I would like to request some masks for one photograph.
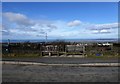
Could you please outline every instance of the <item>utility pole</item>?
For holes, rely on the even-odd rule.
[[[10,54],[10,39],[8,39],[8,53]],[[11,56],[12,55],[10,55],[10,56]]]
[[[47,42],[47,32],[45,37],[46,39],[46,44]]]
[[[10,43],[10,39],[8,39],[8,46]]]

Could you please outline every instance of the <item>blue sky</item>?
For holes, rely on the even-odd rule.
[[[11,3],[7,2],[8,3],[3,2],[5,3],[2,3],[2,12],[3,16],[2,31],[3,39],[44,39],[45,37],[45,33],[49,34],[48,35],[48,39],[82,39],[101,38],[117,38],[118,36],[118,3],[116,2],[74,2],[76,3],[70,2],[57,3],[53,2],[44,2],[46,3],[40,2],[26,2],[22,3],[18,2]]]

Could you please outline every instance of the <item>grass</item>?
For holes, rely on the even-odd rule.
[[[2,55],[2,58],[34,58],[43,57],[39,54],[34,53],[36,54],[32,53],[19,54],[12,53],[10,54],[6,54]]]
[[[116,58],[117,60],[120,56],[119,54],[118,56],[112,55],[108,55],[104,54],[100,56],[92,55],[87,55],[87,58],[91,58],[100,59],[111,59]]]
[[[71,55],[69,54],[74,54],[81,55],[83,53],[75,52],[68,52],[65,54]]]
[[[25,54],[19,53],[20,54],[16,53],[13,53],[9,54],[4,54],[3,53],[2,58],[39,58],[43,56],[38,53],[23,53]],[[116,58],[120,58],[120,54],[117,54],[119,55],[105,53],[100,56],[96,56],[95,54],[91,54],[87,53],[87,57],[85,55],[85,58],[90,58],[101,59],[107,59]],[[79,53],[74,53],[70,52],[65,54],[67,54],[67,55],[74,54],[81,54]],[[64,54],[66,53],[62,53]],[[57,54],[56,53],[56,55],[57,55]]]

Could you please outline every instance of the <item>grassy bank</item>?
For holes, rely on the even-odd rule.
[[[2,58],[34,58],[43,57],[39,54],[35,54],[31,53],[24,54],[20,53],[22,54],[16,54],[10,53],[12,54],[4,54],[3,53]]]
[[[116,58],[116,59],[120,58],[120,55],[112,55],[102,54],[101,56],[91,55],[87,55],[87,58],[91,58],[100,59],[111,59]]]
[[[37,58],[44,57],[42,55],[37,53],[38,54],[34,53],[28,53],[24,54],[20,53],[21,54],[10,53],[12,54],[4,54],[3,53],[2,58]],[[88,54],[83,58],[87,58],[100,59],[108,59],[117,58],[115,59],[120,58],[120,55],[115,55],[105,54],[101,54],[101,56],[97,56],[94,54]],[[68,56],[70,53],[67,53]],[[76,54],[75,52],[74,54]],[[72,54],[73,54],[73,53],[72,52]],[[64,53],[64,55],[65,55],[65,54]]]

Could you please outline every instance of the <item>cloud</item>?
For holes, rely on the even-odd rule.
[[[49,39],[50,38],[63,38],[61,39],[68,38],[88,38],[104,36],[106,37],[110,35],[111,35],[112,37],[113,33],[117,32],[118,24],[116,23],[100,24],[94,24],[82,22],[81,21],[76,19],[76,20],[68,22],[67,21],[59,20],[45,20],[39,19],[41,20],[35,19],[35,20],[28,17],[27,16],[27,15],[22,14],[18,13],[6,12],[4,13],[3,14],[2,33],[5,38],[8,37],[16,38],[20,38],[24,39],[25,38],[36,39],[45,38],[45,33],[47,33]],[[95,35],[95,34],[99,34],[100,35]]]
[[[93,30],[93,32],[92,30],[93,34],[103,34],[112,33],[110,31],[106,30]]]
[[[57,29],[57,26],[56,26],[52,24],[48,24],[47,27],[49,27],[53,29]]]
[[[2,30],[2,34],[5,35],[9,35],[11,33],[7,30]]]
[[[66,24],[70,27],[77,26],[79,26],[82,22],[80,20],[76,20],[72,21]]]
[[[53,21],[45,20],[32,20],[25,15],[24,14],[16,13],[9,12],[5,12],[4,14],[3,12],[3,22],[2,27],[4,30],[2,32],[3,35],[8,35],[6,34],[10,35],[8,34],[17,35],[21,36],[19,35],[32,36],[41,36],[45,34],[45,32],[50,32],[55,29],[57,29],[57,26],[53,24]]]
[[[103,29],[103,30],[100,31],[100,33],[112,33],[108,30]]]
[[[31,20],[27,18],[28,17],[24,15],[19,13],[5,12],[7,13],[3,13],[3,17],[7,19],[8,21],[13,22],[19,25],[28,26],[34,25],[34,22]]]
[[[92,25],[86,28],[88,29],[94,34],[107,34],[112,33],[114,32],[110,32],[114,29],[114,30],[117,29],[118,27],[118,23],[110,23],[106,24],[98,24]]]
[[[98,30],[107,29],[111,29],[115,28],[113,29],[118,28],[118,23],[109,23],[107,24],[98,24],[94,25],[89,29],[94,30]]]
[[[10,33],[10,32],[7,25],[5,25],[1,24],[0,26],[1,28],[0,32],[2,32],[2,35],[9,35]]]

